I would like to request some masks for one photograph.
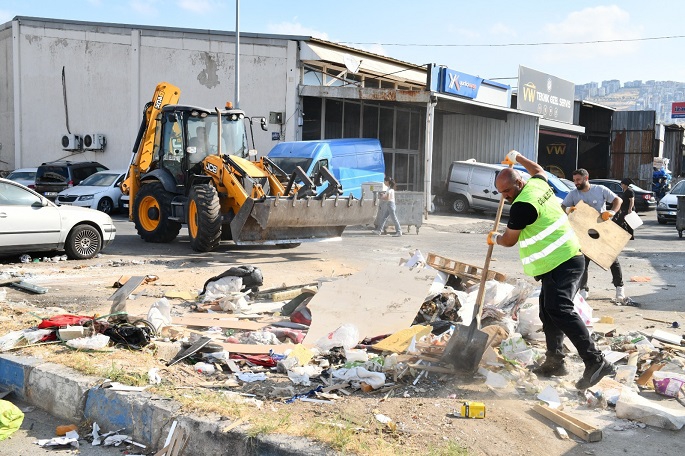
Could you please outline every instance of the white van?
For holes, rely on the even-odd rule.
[[[455,161],[450,166],[446,186],[447,198],[450,202],[450,206],[456,213],[464,213],[471,209],[478,211],[497,211],[501,196],[495,185],[496,176],[505,166],[500,164],[490,164],[478,162],[474,159],[464,161]],[[561,202],[569,190],[557,177],[549,172],[546,172],[549,184]],[[530,176],[521,165],[514,166],[527,181]],[[508,214],[510,203],[505,202],[502,214]]]

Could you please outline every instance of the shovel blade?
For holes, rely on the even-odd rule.
[[[475,318],[474,321],[470,326],[462,325],[457,325],[453,334],[446,345],[441,361],[444,363],[452,365],[455,370],[460,370],[469,373],[475,373],[481,360],[487,346],[488,334],[478,329],[477,330]]]

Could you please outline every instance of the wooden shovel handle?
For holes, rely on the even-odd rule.
[[[483,268],[478,292],[476,300],[475,318],[477,319],[477,328],[480,329],[481,325],[481,320],[483,309],[483,305],[485,286],[487,279],[488,272],[494,245],[489,245],[488,250]],[[495,219],[493,231],[497,231],[498,229],[505,200],[504,195],[501,195]],[[509,164],[509,168],[513,168],[513,165]]]

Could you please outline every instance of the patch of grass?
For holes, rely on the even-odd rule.
[[[135,386],[144,386],[148,384],[148,378],[147,373],[134,372],[130,372],[121,367],[116,365],[113,360],[111,366],[101,371],[100,376],[126,385]]]
[[[444,446],[430,445],[426,454],[428,456],[468,456],[468,450],[460,445],[456,442],[452,441],[447,441]]]
[[[268,434],[273,432],[278,433],[285,433],[289,427],[291,413],[279,413],[277,417],[272,417],[266,420],[262,419],[253,420],[254,424],[250,428],[247,433],[251,439],[263,434]]]

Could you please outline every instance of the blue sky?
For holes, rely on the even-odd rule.
[[[487,78],[516,78],[519,64],[580,84],[618,78],[622,82],[638,79],[672,80],[685,82],[685,38],[655,39],[660,37],[684,35],[685,2],[673,0],[632,1],[626,0],[611,2],[591,1],[525,0],[517,2],[494,0],[479,2],[428,0],[422,2],[399,0],[394,1],[348,0],[341,2],[298,0],[241,0],[240,5],[240,31],[247,32],[304,35],[342,43],[416,64],[437,63],[459,71]],[[235,31],[235,0],[0,0],[0,24],[18,15],[91,21]],[[611,41],[603,43],[560,45],[530,45],[536,43],[574,43],[589,41]],[[515,87],[516,80],[501,80]]]

